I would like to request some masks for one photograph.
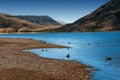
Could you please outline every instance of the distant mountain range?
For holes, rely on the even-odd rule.
[[[16,17],[20,19],[21,19],[34,23],[41,25],[49,26],[52,25],[62,25],[60,23],[48,16],[33,16],[29,15],[27,16],[14,16]]]
[[[53,30],[54,31],[71,31],[69,32],[74,31],[82,31],[80,32],[87,31],[120,31],[120,0],[112,0],[102,6],[101,7],[90,14],[84,17],[83,17],[71,24],[67,24],[63,26],[60,28]]]
[[[57,21],[48,16],[16,16],[5,14],[0,14],[0,33],[18,32],[45,32],[47,31],[52,32],[50,31],[54,32],[58,31],[63,32],[76,32],[93,31],[120,31],[120,0],[112,0],[110,1],[99,8],[90,14],[86,16],[81,18],[73,23],[64,25],[64,22],[60,21],[57,20]]]
[[[61,25],[61,24],[56,21],[53,19],[47,16],[15,16],[7,14],[0,13],[0,33],[4,33],[19,32],[38,32],[48,29],[54,29],[62,26]]]

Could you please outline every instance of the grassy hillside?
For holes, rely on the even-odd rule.
[[[64,26],[58,29],[55,29],[55,31],[71,31],[69,32],[74,31],[120,31],[120,0],[112,0],[110,1],[99,8],[90,14],[84,17],[83,17],[71,24],[64,25]]]
[[[0,33],[5,33],[20,32],[34,32],[32,31],[37,32],[38,32],[45,29],[58,28],[59,26],[54,25],[56,26],[48,26],[36,24],[28,21],[17,18],[12,16],[13,15],[0,14]]]

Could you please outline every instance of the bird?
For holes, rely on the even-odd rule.
[[[67,54],[66,57],[69,58],[70,56],[71,55]]]
[[[42,53],[44,50],[45,49],[42,49]]]
[[[69,41],[68,44],[71,44]]]
[[[106,60],[112,60],[112,58],[110,57],[106,57]]]
[[[89,42],[88,45],[91,45]]]

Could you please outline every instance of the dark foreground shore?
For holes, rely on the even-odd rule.
[[[4,38],[0,38],[0,80],[90,80],[90,71],[85,69],[85,68],[89,68],[89,66],[84,65],[74,61],[61,60],[51,59],[43,58],[36,55],[32,53],[23,51],[23,50],[37,48],[65,48],[65,46],[63,46],[51,44],[46,43],[42,41],[38,41],[30,39],[22,39],[14,38],[16,39]],[[56,53],[57,55],[57,52]]]

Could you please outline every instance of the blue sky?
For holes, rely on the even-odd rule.
[[[47,15],[57,20],[61,20],[69,23],[73,22],[81,17],[82,17],[88,14],[89,13],[90,13],[102,5],[109,1],[110,0],[0,0],[0,12],[2,13],[6,13],[14,15]]]

